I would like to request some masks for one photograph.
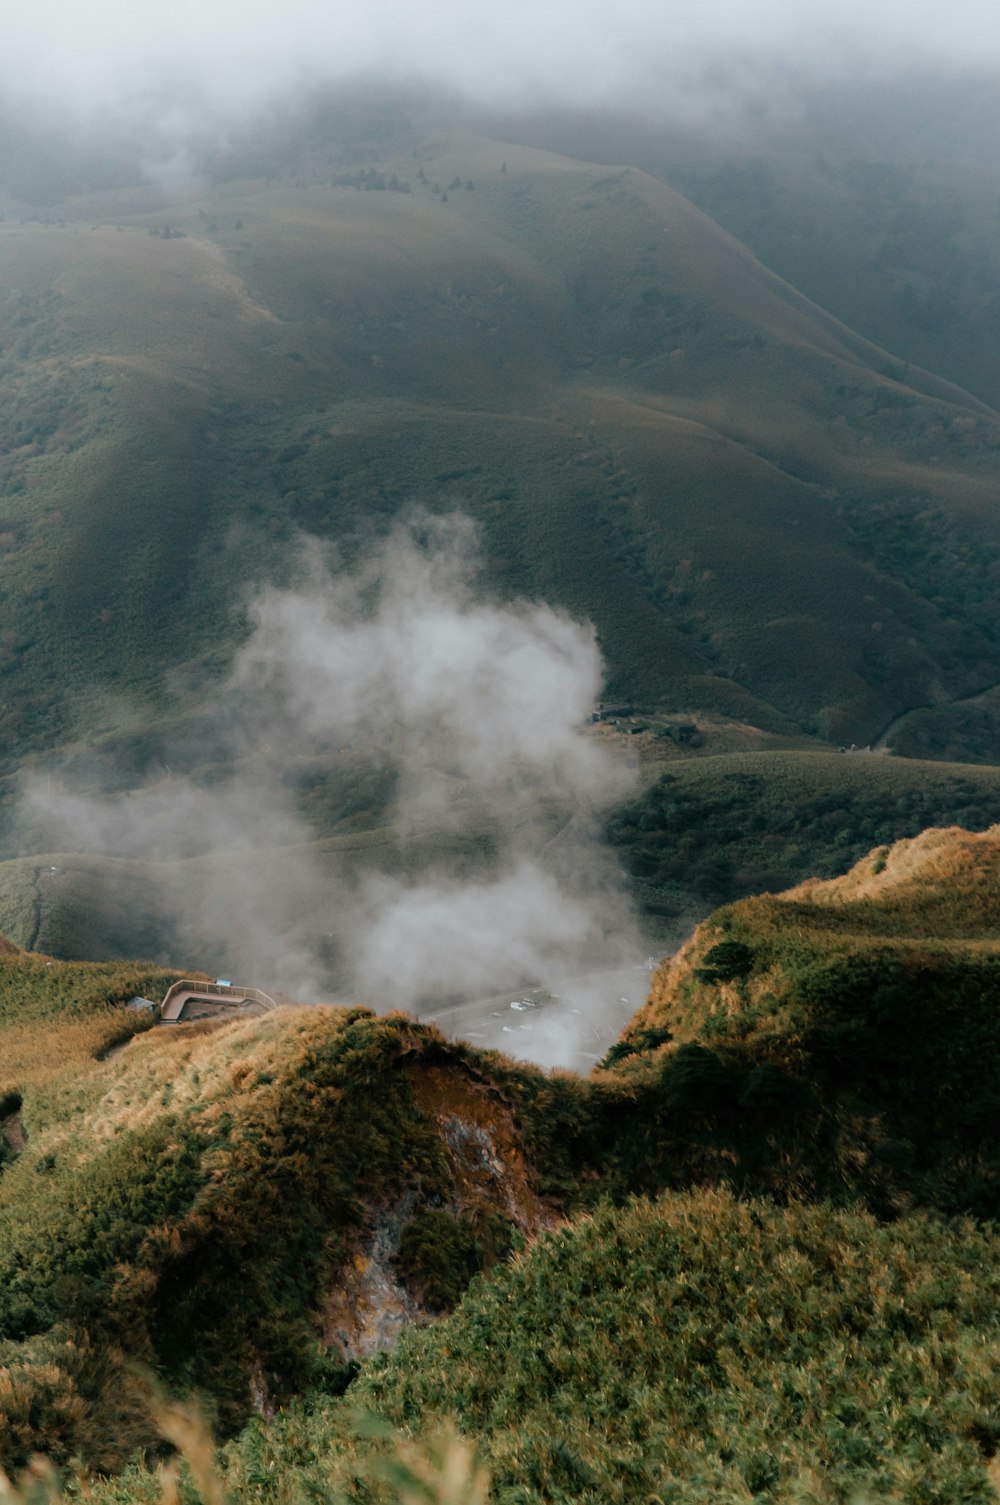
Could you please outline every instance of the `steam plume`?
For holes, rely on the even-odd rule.
[[[399,526],[363,567],[349,574],[328,569],[316,544],[304,544],[294,587],[262,589],[250,605],[251,628],[213,715],[232,769],[220,780],[169,777],[116,797],[103,797],[35,776],[25,781],[21,818],[35,845],[140,859],[175,960],[236,975],[302,999],[329,997],[332,989],[370,1004],[421,1009],[635,956],[637,945],[621,878],[599,835],[603,813],[628,792],[629,776],[620,761],[580,730],[601,687],[602,665],[592,629],[541,603],[502,603],[477,591],[476,529],[465,516],[418,513]],[[345,851],[320,841],[296,805],[288,772],[302,759],[320,760],[343,773],[378,763],[392,784],[393,843]]]

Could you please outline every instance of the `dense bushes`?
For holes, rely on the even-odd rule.
[[[675,766],[610,822],[609,833],[633,879],[639,900],[652,916],[682,912],[697,905],[711,906],[766,889],[779,890],[810,876],[829,877],[843,871],[873,847],[915,835],[929,826],[958,826],[977,831],[1000,822],[1000,776],[995,769],[962,769],[864,756],[782,753],[714,757]]]
[[[442,1153],[397,1064],[409,1047],[397,1021],[376,1021],[362,1011],[322,1011],[284,1021],[149,1039],[146,1050],[85,1098],[60,1098],[69,1118],[54,1117],[0,1180],[0,1335],[23,1344],[62,1328],[76,1341],[150,1362],[175,1384],[203,1386],[213,1397],[222,1426],[231,1427],[248,1409],[250,1372],[259,1372],[267,1393],[282,1397],[309,1381],[317,1345],[309,1315],[318,1305],[322,1279],[343,1264],[373,1204],[405,1183],[439,1191],[443,1181]],[[97,1377],[77,1383],[89,1415],[104,1412],[110,1399]],[[87,1447],[78,1428],[72,1450]]]
[[[984,1455],[990,1454],[1000,1348],[1000,1263],[995,1238],[972,1227],[915,1219],[885,1227],[857,1214],[736,1202],[725,1194],[699,1192],[597,1213],[543,1240],[493,1280],[473,1287],[455,1316],[432,1329],[407,1333],[394,1357],[374,1360],[352,1388],[349,1402],[411,1429],[450,1415],[478,1442],[493,1471],[496,1498],[527,1505],[542,1501],[594,1505],[655,1498],[702,1504],[707,1499],[786,1499],[800,1492],[826,1502],[862,1494],[922,1504],[993,1500]],[[306,1493],[331,1476],[355,1501],[383,1498],[361,1479],[365,1454],[345,1406],[295,1407],[267,1428],[255,1424],[229,1453],[231,1481],[245,1501],[260,1505]]]
[[[415,1217],[403,1228],[396,1265],[404,1282],[418,1299],[432,1311],[439,1312],[454,1309],[474,1275],[511,1253],[513,1225],[499,1213],[487,1214],[478,1218],[467,1214],[457,1216],[442,1209],[429,1208]]]

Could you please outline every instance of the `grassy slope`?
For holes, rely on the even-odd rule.
[[[16,1112],[16,1134],[0,1147],[0,1460],[15,1467],[41,1442],[55,1456],[81,1455],[93,1466],[115,1466],[152,1435],[139,1390],[124,1366],[139,1361],[183,1388],[202,1387],[222,1427],[248,1415],[252,1392],[278,1401],[321,1373],[336,1381],[346,1352],[381,1332],[390,1305],[403,1321],[452,1305],[474,1272],[509,1250],[519,1228],[531,1232],[552,1219],[523,1158],[523,1133],[502,1092],[509,1065],[478,1067],[465,1050],[399,1016],[376,1021],[362,1009],[287,1010],[252,1022],[148,1031],[148,1021],[115,1003],[139,988],[158,998],[171,977],[145,968],[74,966],[13,952],[0,960],[0,1120]],[[524,1071],[527,1112],[544,1079]],[[324,1360],[320,1334],[334,1347]]]
[[[452,1416],[476,1440],[494,1475],[495,1498],[513,1502],[627,1502],[637,1500],[841,1500],[862,1493],[914,1502],[992,1500],[993,1373],[997,1348],[997,1242],[966,1224],[950,1228],[919,1219],[882,1227],[863,1215],[738,1202],[703,1191],[597,1214],[543,1240],[497,1279],[471,1291],[454,1317],[429,1332],[411,1333],[388,1362],[371,1364],[343,1403],[315,1400],[247,1432],[227,1456],[229,1481],[242,1499],[264,1505],[339,1485],[351,1501],[389,1498],[363,1479],[371,1446],[357,1441],[355,1408],[364,1407],[409,1430]],[[149,1479],[134,1473],[100,1495],[117,1501],[149,1498]]]
[[[533,1232],[559,1209],[585,1211],[602,1198],[724,1184],[745,1195],[831,1200],[893,1217],[920,1208],[994,1219],[1000,1212],[1000,1169],[995,1145],[1000,842],[993,833],[933,832],[870,857],[845,878],[721,909],[655,983],[651,1000],[591,1080],[543,1073],[452,1044],[409,1020],[342,1010],[294,1011],[245,1024],[144,1033],[113,1059],[94,1059],[139,1024],[106,1004],[109,987],[153,986],[155,978],[10,956],[3,1027],[8,1108],[19,1101],[26,1142],[0,1175],[0,1357],[11,1373],[0,1438],[7,1462],[23,1457],[41,1427],[53,1448],[112,1465],[148,1433],[136,1399],[122,1384],[117,1353],[140,1358],[175,1384],[203,1386],[227,1427],[246,1415],[251,1390],[282,1399],[329,1370],[335,1385],[351,1322],[390,1298],[404,1280],[416,1299],[449,1306],[475,1269],[498,1257],[516,1225]],[[321,1360],[317,1334],[335,1345],[331,1360]]]
[[[786,1116],[782,1142],[786,1183],[838,1197],[861,1185],[871,1206],[895,1213],[917,1203],[996,1217],[998,1180],[982,1137],[996,1110],[996,1088],[989,1062],[1000,976],[997,827],[988,832],[936,831],[877,850],[840,879],[810,882],[779,896],[746,900],[719,911],[699,929],[691,943],[657,974],[649,1000],[625,1035],[642,1052],[670,1037],[673,1043],[664,1059],[677,1065],[689,1055],[693,1081],[703,1078],[710,1113],[726,1113],[734,1089],[745,1107]],[[963,1073],[962,1091],[953,1095],[954,1072]],[[737,1175],[756,1174],[752,1155]]]
[[[910,98],[893,100],[891,126],[856,132],[845,119],[813,118],[794,141],[780,135],[749,150],[693,149],[687,164],[661,162],[669,178],[747,243],[771,267],[872,338],[916,362],[947,374],[992,402],[997,398],[996,373],[990,354],[996,319],[996,166],[981,149],[982,114],[973,126],[958,100],[929,97],[926,90],[915,90]],[[922,128],[934,135],[935,149],[929,152],[905,116],[916,107]]]
[[[7,941],[0,943],[0,1029],[4,1045],[0,1061],[0,1098],[24,1098],[28,1111],[46,1119],[50,1110],[45,1106],[56,1082],[71,1081],[112,1047],[149,1028],[149,1019],[122,1007],[136,994],[157,999],[178,974],[140,963],[98,964],[59,962],[43,955],[24,953]]]
[[[309,163],[297,179],[222,182],[181,203],[136,190],[66,205],[66,224],[0,224],[5,434],[4,529],[9,567],[5,731],[12,746],[50,741],[67,722],[56,701],[61,684],[110,685],[126,695],[155,690],[160,669],[232,642],[231,584],[269,568],[275,542],[298,525],[341,540],[349,556],[412,496],[464,506],[483,521],[491,576],[502,589],[543,595],[595,620],[609,661],[612,691],[690,708],[753,709],[758,724],[806,726],[830,737],[865,740],[902,708],[975,691],[998,676],[987,575],[995,542],[986,473],[1000,435],[993,412],[938,379],[898,365],[780,282],[708,219],[656,180],[480,139],[403,137],[379,146],[380,165],[409,179],[409,194],[330,186],[338,164]],[[934,565],[917,568],[903,545],[918,514],[939,540]],[[95,720],[91,693],[69,711]],[[475,186],[434,194],[456,177]]]
[[[947,376],[994,404],[1000,395],[993,352],[997,315],[996,206],[1000,176],[987,144],[997,105],[990,81],[972,71],[896,81],[852,79],[849,86],[783,79],[783,107],[765,119],[751,105],[737,127],[740,104],[729,97],[725,113],[734,124],[642,122],[624,115],[558,115],[510,122],[518,136],[573,155],[640,164],[684,193],[758,255],[766,265],[856,329],[898,356]]]

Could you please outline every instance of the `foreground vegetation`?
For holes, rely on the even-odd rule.
[[[255,1425],[228,1455],[232,1481],[242,1498],[267,1503],[310,1488],[328,1474],[349,1487],[364,1453],[351,1438],[350,1406],[371,1409],[399,1426],[418,1429],[450,1415],[477,1440],[493,1471],[498,1500],[622,1503],[653,1496],[684,1501],[787,1498],[798,1491],[822,1500],[842,1500],[862,1491],[909,1501],[990,1500],[993,1488],[984,1460],[995,1448],[996,1365],[1000,1352],[1000,1262],[995,1235],[918,1219],[885,1227],[857,1214],[736,1202],[724,1193],[698,1192],[601,1212],[545,1239],[489,1283],[474,1288],[453,1318],[430,1331],[409,1333],[392,1358],[371,1364],[344,1403],[298,1405],[271,1427]],[[348,1498],[379,1499],[379,1491],[354,1484]]]
[[[267,1491],[279,1459],[342,1452],[343,1420],[328,1399],[344,1391],[405,1425],[452,1413],[485,1444],[509,1498],[616,1498],[665,1471],[692,1491],[746,1486],[782,1490],[827,1449],[850,1474],[872,1468],[874,1414],[893,1453],[891,1488],[917,1489],[916,1479],[973,1478],[976,1427],[989,1439],[992,1411],[971,1329],[989,1346],[992,1235],[915,1218],[1000,1218],[996,1061],[1000,1048],[1000,844],[996,833],[933,832],[870,855],[844,877],[720,910],[655,978],[650,1000],[591,1079],[540,1071],[451,1042],[409,1018],[341,1009],[289,1010],[251,1022],[143,1032],[109,1056],[141,1024],[114,1002],[140,975],[5,955],[5,1113],[19,1120],[0,1177],[0,1466],[17,1470],[42,1440],[55,1459],[114,1469],[156,1438],[132,1367],[137,1360],[174,1388],[198,1390],[222,1434],[306,1391],[314,1398],[270,1432],[233,1455],[242,1492]],[[354,1364],[407,1324],[451,1309],[471,1281],[457,1324],[407,1341],[396,1360],[354,1382]],[[568,1216],[577,1222],[492,1283],[482,1278],[523,1242]],[[607,1338],[636,1322],[648,1333],[647,1357],[636,1336],[611,1357]],[[773,1373],[759,1344],[778,1331],[801,1388],[775,1350]],[[929,1402],[913,1399],[911,1365],[926,1364]],[[910,1219],[884,1232],[853,1214],[861,1207],[886,1220]],[[742,1258],[741,1317],[727,1284]],[[692,1188],[728,1188],[691,1202],[671,1200]],[[617,1213],[637,1194],[663,1201]],[[575,1346],[559,1335],[561,1321],[579,1327]],[[588,1443],[582,1432],[587,1413],[600,1422]],[[721,1437],[747,1435],[728,1457]],[[656,1291],[677,1288],[661,1315]],[[773,1202],[742,1209],[731,1196]],[[950,1419],[930,1426],[928,1404]]]
[[[481,1505],[488,1497],[506,1505],[602,1505],[651,1497],[691,1502],[734,1499],[842,1501],[861,1495],[924,1505],[995,1500],[998,1423],[995,1374],[1000,1353],[1000,1262],[995,1232],[924,1217],[882,1225],[862,1214],[736,1200],[724,1192],[700,1191],[607,1208],[543,1239],[488,1282],[473,1285],[456,1314],[431,1330],[410,1331],[395,1354],[370,1360],[342,1400],[317,1389],[269,1421],[257,1420],[215,1461],[203,1430],[182,1410],[160,1407],[160,1428],[185,1457],[181,1496],[214,1505],[230,1498],[272,1505],[306,1499],[411,1505]],[[106,1505],[152,1505],[176,1498],[176,1474],[134,1466],[88,1493]],[[441,1426],[456,1419],[490,1470]],[[53,1499],[44,1472],[36,1472],[26,1499]],[[400,1439],[437,1436],[422,1448]]]

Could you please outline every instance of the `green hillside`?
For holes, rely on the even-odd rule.
[[[455,1316],[429,1332],[409,1333],[394,1356],[368,1366],[342,1403],[316,1398],[266,1426],[257,1422],[226,1456],[227,1481],[241,1499],[261,1503],[339,1487],[349,1501],[387,1500],[389,1494],[362,1482],[373,1445],[357,1441],[356,1407],[366,1408],[401,1428],[418,1431],[454,1417],[491,1468],[496,1501],[620,1502],[667,1497],[684,1502],[735,1499],[835,1501],[857,1494],[910,1501],[992,1501],[998,1274],[996,1240],[964,1223],[948,1227],[915,1218],[883,1228],[863,1215],[739,1202],[719,1193],[701,1191],[597,1214],[543,1239],[492,1282],[474,1287]],[[117,1500],[150,1499],[149,1480],[133,1474],[100,1495]]]
[[[1000,823],[1000,769],[877,756],[788,751],[741,753],[654,761],[661,744],[650,745],[648,771],[662,770],[635,801],[612,816],[608,832],[632,878],[637,900],[651,920],[690,913],[765,890],[780,890],[807,877],[835,877],[876,846],[915,836],[929,826],[961,826],[977,832]]]
[[[737,714],[761,726],[863,743],[913,705],[946,706],[1000,680],[993,606],[997,534],[989,480],[1000,432],[994,411],[946,381],[871,346],[783,282],[677,193],[638,170],[594,168],[585,162],[400,117],[374,141],[314,136],[258,177],[239,159],[216,161],[214,179],[182,196],[149,186],[95,192],[0,222],[0,389],[5,587],[3,734],[11,755],[106,726],[116,700],[140,698],[146,717],[167,711],[164,672],[187,666],[168,694],[203,698],[239,635],[243,584],[282,571],[283,543],[299,528],[338,542],[348,566],[410,499],[467,511],[482,524],[489,582],[501,591],[541,597],[595,622],[609,666],[609,693],[672,709]]]
[[[126,859],[83,851],[46,853],[0,862],[0,930],[19,946],[66,960],[124,960],[137,955],[173,958],[193,955],[220,968],[239,969],[241,889],[227,900],[234,859],[233,851],[222,850],[186,859]],[[296,845],[239,852],[240,873],[258,892],[291,890],[287,904],[275,896],[271,907],[292,925],[305,881],[327,887],[312,894],[308,914],[298,913],[314,930],[328,924],[323,915],[335,898],[338,882],[356,885],[375,872],[410,880],[438,866],[459,877],[480,873],[494,850],[495,832],[472,813],[465,828],[402,832],[389,825]],[[216,901],[201,918],[178,900],[189,890]],[[287,981],[279,972],[260,981],[280,990]],[[234,925],[234,936],[225,932],[227,916]],[[330,986],[337,985],[333,961]],[[310,933],[310,945],[319,946],[318,938]]]
[[[733,77],[721,85],[726,104],[714,119],[710,108],[672,110],[668,101],[657,118],[620,111],[554,111],[504,120],[516,139],[606,163],[630,162],[669,182],[753,251],[769,268],[856,330],[898,356],[960,383],[988,403],[1000,396],[994,352],[997,311],[996,203],[1000,179],[990,143],[997,119],[996,90],[987,70],[926,70],[917,77],[855,74],[848,83],[834,75],[819,78],[807,68],[772,77],[775,109],[764,113],[757,106],[751,81],[744,93]]]

